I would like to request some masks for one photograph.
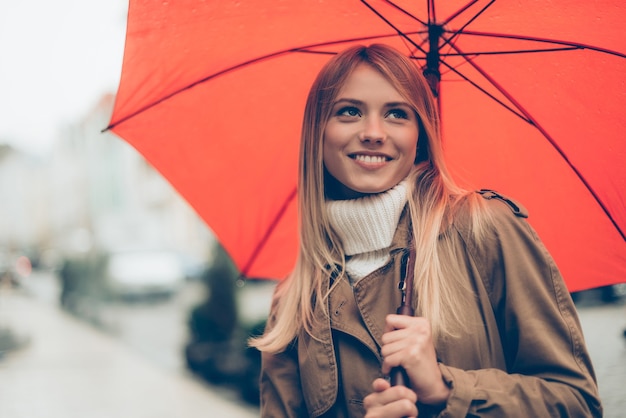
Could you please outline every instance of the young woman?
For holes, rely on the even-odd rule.
[[[335,56],[321,71],[312,87],[306,104],[301,143],[299,181],[300,252],[293,274],[278,286],[265,334],[251,342],[262,352],[261,405],[263,417],[401,417],[406,416],[479,417],[508,417],[601,416],[601,407],[593,371],[573,303],[554,262],[526,220],[523,208],[495,192],[478,193],[460,189],[450,176],[443,157],[436,105],[426,82],[412,61],[387,46],[376,45],[352,48]],[[395,315],[404,297],[398,285],[414,280],[413,302],[416,316]],[[394,367],[406,371],[406,385],[391,386],[386,377]]]

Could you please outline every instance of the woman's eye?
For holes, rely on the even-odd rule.
[[[360,112],[358,108],[354,107],[344,107],[340,109],[339,109],[337,113],[338,116],[341,116],[356,117],[360,116]]]
[[[405,111],[401,109],[394,109],[388,112],[388,117],[392,118],[393,119],[408,119],[408,113]]]

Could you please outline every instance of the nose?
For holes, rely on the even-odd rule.
[[[381,119],[376,117],[369,117],[363,119],[363,126],[360,135],[360,140],[363,142],[370,142],[381,143],[385,141],[386,135],[384,129],[383,123]]]

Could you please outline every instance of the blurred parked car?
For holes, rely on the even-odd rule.
[[[240,279],[238,273],[225,253],[220,247],[213,263],[204,274],[203,280],[207,287],[207,298],[191,310],[189,317],[189,332],[190,338],[185,348],[185,357],[188,368],[193,372],[210,383],[224,385],[234,388],[244,400],[252,404],[259,404],[259,387],[258,383],[261,364],[260,351],[247,346],[247,339],[253,335],[259,335],[263,332],[271,304],[273,292],[277,282],[273,280]]]
[[[595,305],[602,304],[619,303],[626,295],[626,283],[622,284],[610,285],[571,293],[572,298],[575,303],[580,306],[587,305]]]
[[[177,253],[164,250],[138,250],[132,251],[113,252],[109,256],[105,274],[105,279],[110,292],[113,297],[120,297],[126,299],[133,299],[145,297],[168,297],[177,293],[184,283],[186,278],[186,271],[181,258]]]

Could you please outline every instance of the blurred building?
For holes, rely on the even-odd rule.
[[[24,154],[7,145],[0,145],[0,249],[11,250],[19,248],[26,248],[43,241],[49,236],[49,225],[47,221],[45,196],[46,192],[45,182],[46,176],[44,165],[37,157]]]
[[[154,248],[175,250],[197,258],[205,259],[214,244],[213,235],[192,209],[160,174],[151,167],[136,150],[110,132],[100,132],[107,126],[113,105],[114,95],[105,95],[81,120],[61,131],[50,155],[44,159],[36,159],[6,146],[0,149],[0,247],[53,249],[62,254],[88,251],[95,248],[106,251],[124,249]]]

